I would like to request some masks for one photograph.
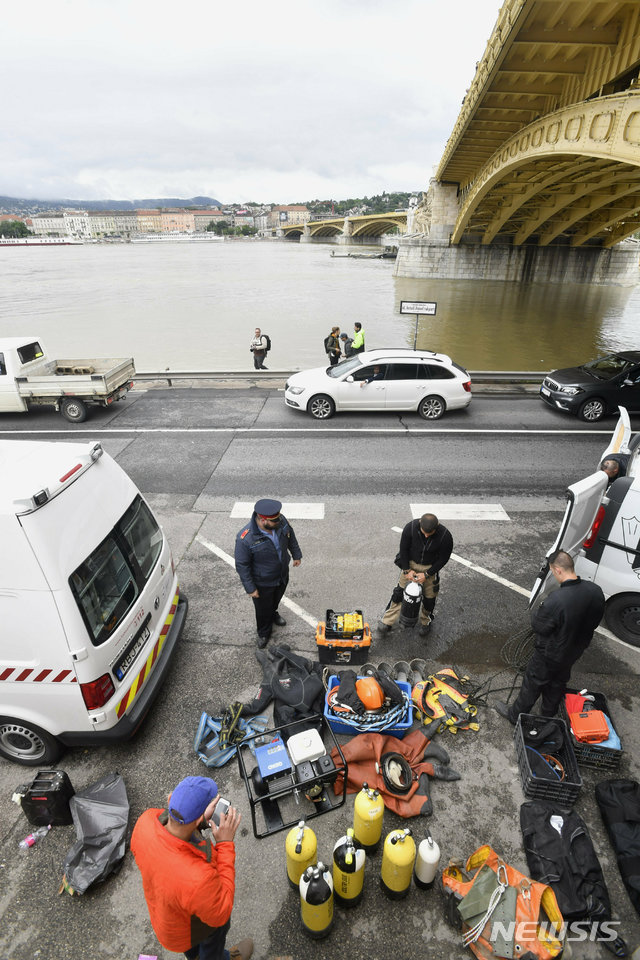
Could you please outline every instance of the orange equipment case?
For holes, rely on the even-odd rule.
[[[599,710],[588,710],[583,712],[569,714],[569,718],[572,731],[575,737],[579,742],[594,743],[601,742],[608,739],[610,735],[610,731],[603,712]]]

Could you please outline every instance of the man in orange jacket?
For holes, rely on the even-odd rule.
[[[253,952],[253,941],[245,938],[229,951],[225,947],[225,939],[229,928],[235,889],[235,852],[234,839],[240,820],[240,813],[233,806],[219,816],[219,826],[212,818],[219,799],[216,782],[206,777],[188,777],[180,782],[169,797],[168,809],[148,809],[139,818],[132,833],[131,849],[142,875],[143,887],[152,925],[158,939],[167,950],[184,953],[188,960],[249,960]],[[199,832],[208,825],[211,829],[215,846]]]

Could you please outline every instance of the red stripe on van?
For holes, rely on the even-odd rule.
[[[34,678],[34,682],[40,682],[44,680],[52,671],[51,669],[44,669]]]
[[[56,683],[62,681],[69,675],[71,671],[67,669],[68,670],[64,670],[57,674],[57,676],[53,678],[52,682]]]
[[[31,673],[33,672],[32,667],[24,670],[15,678],[16,682],[21,682],[28,678]]]
[[[4,681],[5,680],[14,672],[14,668],[6,668],[0,675],[0,681]]]

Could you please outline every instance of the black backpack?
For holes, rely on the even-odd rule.
[[[329,353],[330,347],[330,342],[333,338],[333,334],[329,334],[324,340],[324,344],[325,352]]]
[[[263,333],[262,335],[264,338],[266,342],[266,352],[268,353],[271,349],[271,340],[269,336],[269,335]]]

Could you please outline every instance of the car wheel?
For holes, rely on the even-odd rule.
[[[605,402],[598,398],[590,398],[583,403],[579,409],[578,415],[583,421],[590,422],[596,422],[602,419],[606,411]]]
[[[610,598],[606,605],[605,612],[605,620],[607,625],[616,636],[634,646],[640,647],[640,593],[621,594]]]
[[[307,410],[312,417],[319,420],[325,420],[331,418],[335,412],[335,403],[328,395],[320,394],[311,398],[308,404]]]
[[[63,400],[60,406],[60,413],[68,421],[77,423],[84,422],[87,417],[87,406],[83,401],[77,398],[71,397]]]
[[[57,739],[32,723],[7,717],[0,717],[0,755],[9,760],[27,766],[39,766],[53,764],[58,760],[62,753],[62,746]]]
[[[446,409],[445,401],[439,396],[432,395],[424,398],[420,403],[418,407],[418,411],[421,417],[426,420],[435,420],[441,418]]]

